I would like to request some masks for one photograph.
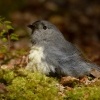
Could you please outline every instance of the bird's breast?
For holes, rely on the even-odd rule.
[[[46,56],[44,51],[44,47],[38,46],[33,46],[31,49],[29,56],[29,62],[27,66],[26,65],[26,69],[33,71],[38,71],[44,74],[48,75],[51,70],[54,71],[55,71],[54,66],[50,65],[46,62]]]

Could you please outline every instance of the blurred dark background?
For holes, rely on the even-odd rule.
[[[96,62],[96,63],[100,64],[100,0],[1,0],[0,3],[0,16],[5,17],[13,22],[13,24],[16,29],[20,29],[25,28],[28,24],[33,22],[39,19],[44,19],[49,21],[55,24],[61,31],[64,35],[66,39],[78,46],[79,48],[83,50],[83,52],[87,54],[88,58],[92,61]],[[20,30],[19,33],[19,34],[23,34],[26,33]]]

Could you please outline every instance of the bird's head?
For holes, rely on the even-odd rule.
[[[48,42],[51,41],[49,42],[56,41],[57,38],[58,40],[61,34],[60,32],[56,27],[56,26],[47,21],[41,20],[39,20],[35,22],[32,24],[27,26],[32,30],[31,37],[31,41],[34,43],[47,42]]]

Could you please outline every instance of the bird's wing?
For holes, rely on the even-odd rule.
[[[50,48],[47,53],[49,54],[46,55],[46,59],[48,63],[53,64],[56,70],[54,70],[58,72],[56,73],[59,73],[63,75],[63,74],[65,75],[69,75],[77,77],[86,73],[89,71],[90,71],[90,69],[88,65],[88,63],[84,62],[80,57],[80,53],[75,51],[72,51],[74,52],[67,54],[69,53],[65,51],[67,50],[63,50],[66,48],[62,48],[58,49],[60,48],[51,47]]]

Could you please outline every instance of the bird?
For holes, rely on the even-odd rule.
[[[90,72],[95,69],[99,71],[100,71],[100,67],[97,65],[89,62],[85,60],[82,56],[82,52],[74,45],[71,42],[67,41],[63,35],[57,27],[53,24],[48,21],[44,20],[38,20],[29,25],[28,26],[31,30],[30,38],[31,40],[32,45],[30,51],[29,56],[28,54],[29,61],[26,67],[26,70],[29,70],[35,72],[39,72],[48,76],[55,77],[71,76],[74,77],[82,77],[86,75],[90,75]]]

